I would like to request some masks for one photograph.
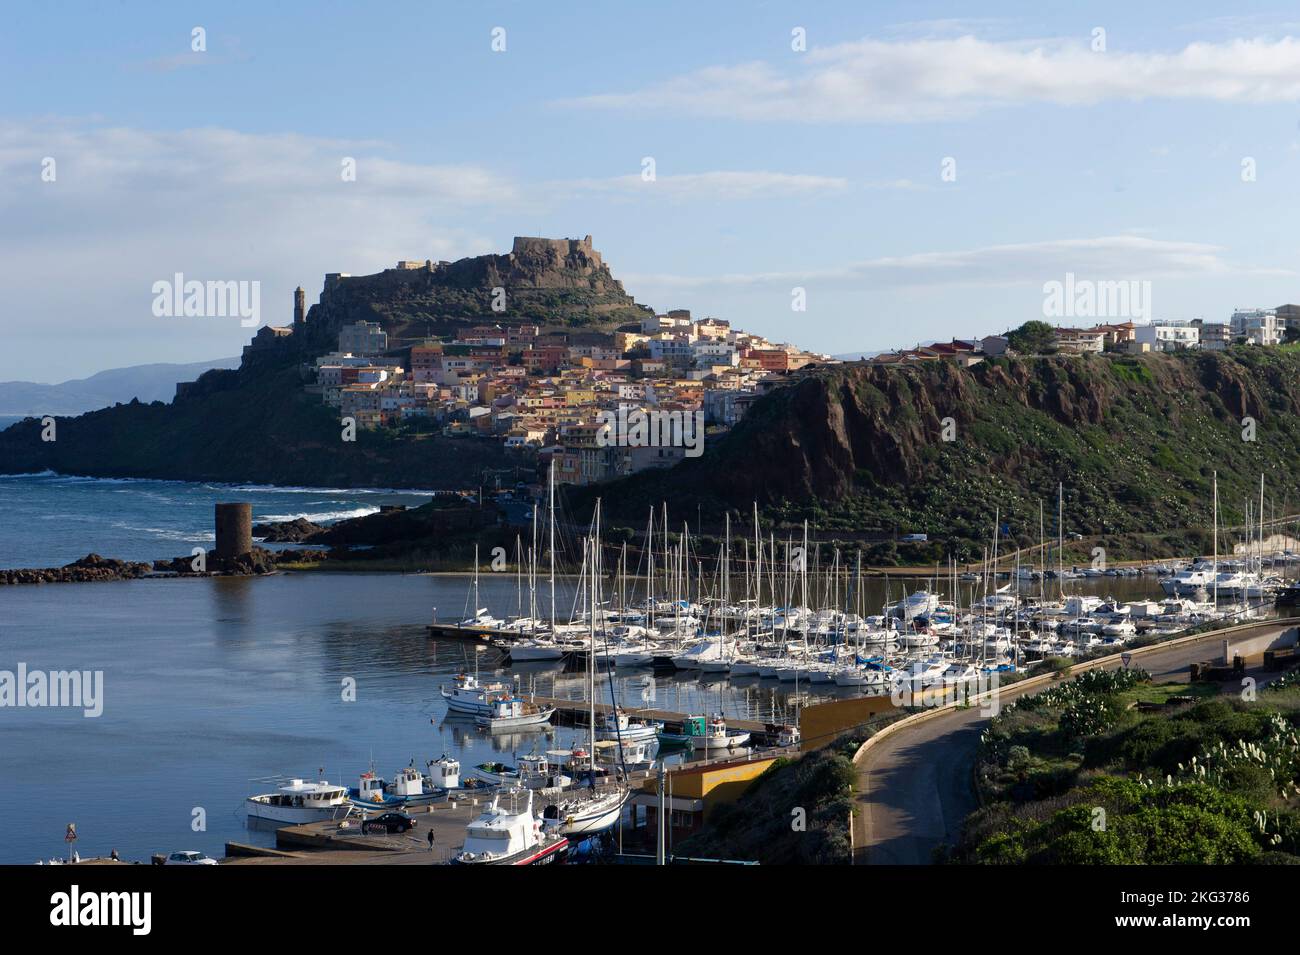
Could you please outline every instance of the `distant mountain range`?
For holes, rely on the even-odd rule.
[[[0,382],[0,416],[39,415],[75,415],[120,403],[127,403],[136,398],[145,403],[156,401],[170,402],[174,396],[177,382],[194,380],[208,369],[230,369],[238,367],[240,359],[235,356],[210,361],[191,363],[156,363],[106,370],[86,378],[51,384],[20,381]]]

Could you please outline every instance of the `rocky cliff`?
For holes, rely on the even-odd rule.
[[[1267,508],[1279,516],[1300,505],[1300,351],[1236,347],[1228,352],[1124,357],[1108,355],[1002,359],[965,369],[943,362],[903,366],[854,364],[815,371],[764,398],[729,435],[706,443],[703,456],[667,472],[643,474],[584,494],[586,506],[598,492],[609,514],[641,522],[650,504],[665,500],[680,513],[703,513],[707,524],[728,508],[745,521],[752,501],[791,521],[808,517],[824,528],[878,528],[981,540],[990,536],[996,507],[1014,534],[1037,541],[1039,502],[1043,503],[1048,534],[1053,534],[1058,480],[1064,487],[1067,532],[1153,532],[1210,525],[1212,475],[1218,471],[1223,523],[1243,521],[1247,501],[1257,501],[1259,476],[1265,474]]]
[[[468,323],[533,323],[552,328],[611,328],[650,313],[625,292],[587,236],[582,239],[515,238],[511,252],[472,257],[450,262],[428,261],[365,276],[329,275],[317,303],[308,311],[308,339],[315,351],[333,349],[340,327],[358,321],[379,321],[392,339],[445,335]],[[503,311],[494,310],[495,289],[503,290]]]

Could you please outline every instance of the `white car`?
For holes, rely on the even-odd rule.
[[[218,865],[218,861],[200,852],[192,850],[172,852],[165,860],[164,865]]]

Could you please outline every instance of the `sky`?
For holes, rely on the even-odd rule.
[[[404,259],[449,259],[509,249],[513,235],[590,236],[635,299],[661,310],[680,307],[824,353],[874,351],[997,332],[1044,316],[1047,282],[1150,282],[1150,307],[1134,318],[1227,320],[1233,309],[1300,301],[1296,229],[1300,189],[1300,12],[1278,5],[1182,3],[567,3],[325,3],[74,2],[7,6],[0,46],[0,380],[62,381],[116,366],[234,356],[253,332],[236,317],[156,316],[155,283],[174,279],[259,283],[261,323],[289,324],[294,286],[316,301],[326,272],[372,273]]]

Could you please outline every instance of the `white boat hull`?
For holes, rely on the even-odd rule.
[[[255,798],[248,798],[245,803],[247,818],[284,825],[293,825],[342,819],[352,811],[352,804],[323,807],[280,806],[262,802]]]

